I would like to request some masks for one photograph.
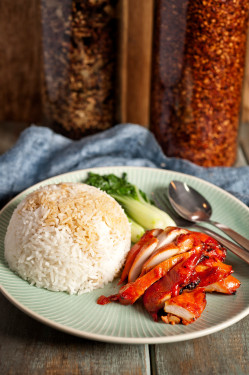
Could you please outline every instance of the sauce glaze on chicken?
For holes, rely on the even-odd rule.
[[[116,301],[124,305],[134,304],[141,297],[146,309],[155,321],[161,320],[166,323],[173,324],[181,323],[186,325],[192,323],[200,317],[206,306],[206,293],[216,292],[226,294],[235,294],[240,285],[240,281],[231,275],[233,271],[232,266],[224,263],[226,256],[226,249],[214,239],[206,234],[176,227],[168,227],[164,230],[160,229],[148,230],[143,236],[129,251],[119,284],[125,283],[116,294],[108,297],[100,296],[97,303],[101,305]]]

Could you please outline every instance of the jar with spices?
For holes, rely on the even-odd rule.
[[[44,123],[52,127],[56,130],[72,138],[76,139],[108,128],[115,124],[116,110],[116,104],[115,100],[117,48],[116,41],[118,24],[117,19],[117,0],[41,0],[42,42],[44,69],[42,81],[42,92],[44,112]]]
[[[239,117],[247,35],[249,7],[249,0],[155,0],[155,6],[151,104],[151,128],[162,147],[166,155],[184,158],[203,166],[232,166],[236,160],[237,138]]]

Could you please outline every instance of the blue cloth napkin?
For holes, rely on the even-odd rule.
[[[212,168],[204,168],[196,165],[186,160],[166,157],[151,132],[142,126],[131,124],[121,124],[103,132],[74,141],[54,132],[48,128],[31,125],[23,132],[14,147],[0,157],[0,202],[1,206],[18,193],[30,186],[44,179],[66,172],[95,167],[114,166],[133,166],[154,167],[181,172],[202,178],[228,191],[249,206],[249,167],[231,168],[216,167]]]

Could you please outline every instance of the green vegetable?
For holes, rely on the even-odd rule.
[[[142,237],[145,232],[145,229],[143,227],[133,220],[127,215],[129,221],[131,225],[131,240],[134,244],[135,243]]]
[[[127,174],[125,173],[120,177],[113,174],[105,175],[101,175],[90,172],[85,182],[87,184],[97,187],[106,192],[119,202],[123,208],[131,224],[131,228],[132,242],[137,242],[144,232],[149,229],[160,228],[164,229],[167,226],[175,226],[175,223],[168,214],[154,206],[146,194],[134,185],[127,181]]]

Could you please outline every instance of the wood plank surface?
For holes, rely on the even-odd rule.
[[[249,340],[249,317],[246,318],[234,325],[220,332],[197,339],[182,342],[163,345],[156,345],[153,349],[153,359],[154,365],[153,374],[162,375],[229,375],[248,375],[249,371],[249,354],[248,350]]]
[[[76,337],[67,334],[53,329],[29,317],[12,305],[4,296],[0,294],[0,374],[5,375],[9,374],[14,375],[74,375],[83,374],[132,375],[150,374],[149,354],[147,345],[123,345],[106,343],[91,341]]]
[[[0,371],[2,375],[8,374],[21,375],[38,375],[103,374],[138,375],[142,374],[165,375],[197,375],[201,374],[208,375],[248,375],[249,351],[249,316],[234,325],[220,332],[197,339],[177,343],[154,345],[150,346],[151,365],[149,362],[148,345],[125,345],[111,344],[91,341],[76,337],[57,331],[34,320],[21,312],[0,294]]]

